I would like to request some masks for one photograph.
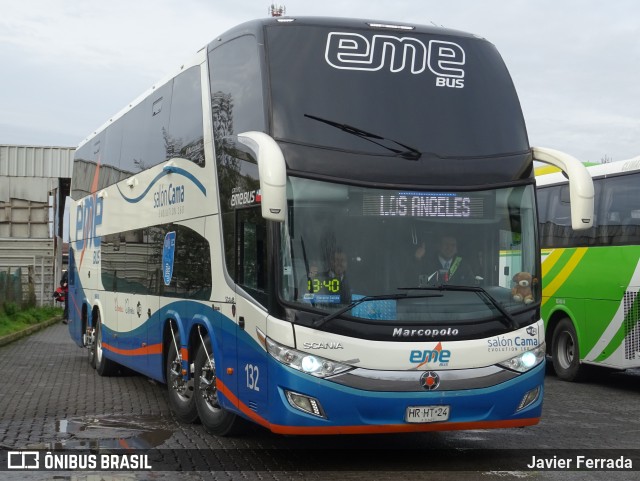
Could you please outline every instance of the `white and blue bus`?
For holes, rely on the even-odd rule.
[[[228,31],[102,126],[76,150],[72,183],[70,285],[70,331],[100,375],[110,375],[122,365],[167,384],[171,408],[184,423],[199,420],[215,435],[233,434],[245,419],[285,434],[382,433],[528,426],[538,423],[542,410],[545,340],[540,314],[541,286],[532,280],[531,299],[517,299],[500,258],[506,244],[517,268],[540,279],[533,158],[563,167],[570,175],[574,227],[590,226],[590,179],[579,162],[560,152],[530,147],[519,102],[508,72],[494,45],[476,36],[441,28],[354,20],[282,17],[252,21]],[[455,260],[449,271],[430,265],[443,235],[457,240]]]

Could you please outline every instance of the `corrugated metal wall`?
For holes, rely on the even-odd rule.
[[[71,178],[75,148],[64,147],[0,145],[0,272],[15,272],[20,268],[22,285],[23,301],[27,295],[35,294],[38,305],[53,304],[52,294],[60,274],[62,241],[52,235],[57,196],[60,189],[59,179]]]
[[[56,178],[71,178],[73,159],[75,148],[65,147],[27,146],[5,145],[0,145],[0,177],[33,177]]]

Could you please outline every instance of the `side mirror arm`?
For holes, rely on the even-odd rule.
[[[577,230],[585,230],[593,226],[594,208],[594,188],[592,179],[589,173],[583,164],[575,158],[563,152],[551,149],[538,147],[532,147],[532,153],[535,160],[552,165],[561,169],[569,179],[572,229]]]

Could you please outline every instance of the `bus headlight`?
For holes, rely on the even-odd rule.
[[[498,364],[504,367],[522,373],[526,372],[540,364],[545,359],[546,351],[546,346],[544,342],[541,345],[532,350],[524,352],[506,361],[500,363]]]
[[[323,378],[344,372],[353,368],[351,366],[330,360],[319,356],[306,353],[280,344],[267,337],[266,336],[265,341],[266,348],[270,355],[280,362],[290,367],[305,373],[318,377]]]

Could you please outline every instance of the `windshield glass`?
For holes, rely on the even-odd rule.
[[[528,151],[528,141],[519,102],[511,78],[496,48],[489,41],[469,36],[452,37],[444,31],[383,31],[372,29],[350,30],[298,24],[274,25],[266,29],[273,137],[282,141],[378,155],[409,152],[429,153],[441,157],[481,157]]]
[[[329,316],[355,302],[354,307],[339,315],[381,322],[389,320],[416,324],[471,321],[504,316],[504,311],[513,312],[539,300],[539,289],[536,283],[536,226],[533,186],[524,186],[469,192],[383,190],[330,183],[291,177],[288,181],[289,216],[281,229],[281,298],[303,309],[316,310]],[[364,297],[375,297],[358,303]],[[452,289],[447,286],[469,287]]]

